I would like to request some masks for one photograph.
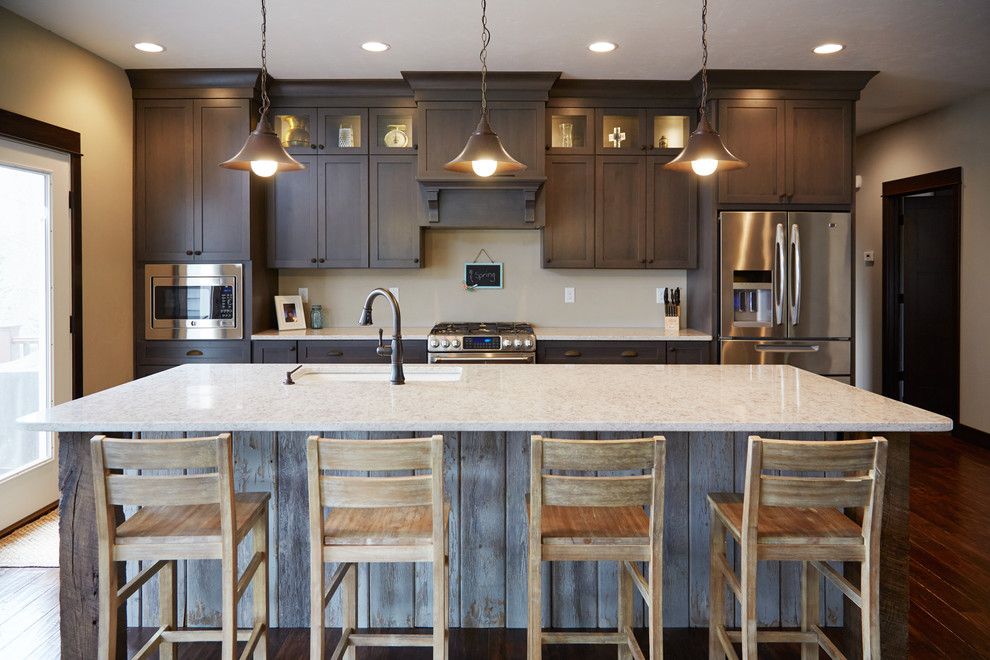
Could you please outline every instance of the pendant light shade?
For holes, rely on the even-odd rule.
[[[685,147],[677,157],[665,164],[664,169],[679,171],[692,171],[701,176],[707,176],[718,170],[728,170],[746,168],[747,163],[733,155],[724,145],[719,135],[712,127],[706,116],[703,115],[697,128],[690,135]]]
[[[502,174],[516,172],[526,169],[526,165],[518,161],[506,152],[497,135],[492,129],[486,115],[483,114],[476,129],[469,138],[462,152],[453,160],[445,165],[445,169],[456,172],[469,173],[473,172],[479,176],[486,177],[495,174]]]
[[[719,135],[712,127],[707,117],[708,78],[707,73],[708,50],[707,35],[707,0],[702,0],[702,67],[701,71],[702,87],[698,126],[690,135],[684,148],[674,159],[663,165],[664,169],[679,171],[691,171],[700,176],[708,176],[719,170],[729,170],[745,168],[748,164],[730,152],[723,143]]]
[[[487,25],[486,0],[482,0],[482,47],[479,57],[481,64],[481,117],[477,127],[470,137],[461,153],[453,160],[447,163],[444,168],[449,171],[464,173],[473,173],[481,177],[487,177],[497,174],[506,174],[525,170],[527,166],[510,156],[489,123],[487,107],[487,50],[491,37]]]
[[[270,103],[267,90],[266,31],[267,25],[265,0],[261,0],[262,20],[262,40],[261,57],[262,61],[261,78],[261,95],[262,99],[259,122],[256,127],[249,135],[243,147],[233,158],[220,163],[220,167],[238,170],[249,170],[262,177],[269,177],[280,171],[302,170],[306,167],[286,152],[268,117]]]

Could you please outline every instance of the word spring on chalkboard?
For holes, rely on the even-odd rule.
[[[499,289],[503,288],[503,266],[502,262],[482,263],[473,262],[475,263],[465,263],[465,273],[464,282],[466,287],[470,289]]]

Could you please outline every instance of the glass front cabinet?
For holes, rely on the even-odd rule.
[[[289,153],[295,155],[302,155],[315,154],[319,152],[319,139],[317,133],[317,110],[313,108],[272,108],[271,113],[273,127],[283,147]]]
[[[319,108],[320,137],[320,152],[328,154],[368,154],[367,125],[368,113],[366,109],[332,108]]]
[[[547,150],[550,154],[594,155],[594,138],[595,110],[590,108],[548,108],[546,134],[548,139]]]
[[[382,155],[415,153],[417,147],[415,129],[415,108],[371,108],[369,112],[369,123],[372,136],[370,147],[371,153]]]
[[[624,108],[603,108],[596,111],[597,132],[595,153],[602,155],[631,155],[648,153],[652,155],[676,155],[684,146],[691,131],[693,111],[656,109],[646,110]]]

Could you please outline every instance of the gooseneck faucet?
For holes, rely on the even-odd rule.
[[[380,296],[388,300],[392,311],[393,319],[393,332],[390,347],[385,347],[382,340],[383,330],[379,329],[379,343],[376,352],[381,356],[391,356],[391,384],[401,384],[405,382],[403,370],[403,353],[401,333],[401,323],[399,303],[391,292],[383,288],[376,288],[368,294],[358,323],[363,326],[372,325],[372,306],[375,299]]]

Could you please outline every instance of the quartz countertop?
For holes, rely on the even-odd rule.
[[[379,380],[283,383],[288,365],[260,364],[197,364],[177,367],[21,418],[24,429],[75,432],[184,431],[279,431],[294,432],[373,431],[439,432],[450,431],[622,431],[641,432],[710,431],[714,432],[839,431],[945,431],[951,429],[951,419],[789,366],[751,365],[468,365],[453,368],[439,365],[405,365],[408,380],[460,370],[458,380],[447,382],[411,382],[398,386],[388,383],[388,365],[306,365],[310,371]]]
[[[681,329],[679,335],[673,336],[664,335],[662,328],[626,327],[552,327],[534,326],[538,342],[542,340],[579,340],[646,341],[650,340],[667,341],[711,341],[712,335],[691,329]],[[251,335],[251,340],[350,340],[377,339],[377,330],[379,326],[357,326],[283,331],[269,330]],[[431,328],[419,327],[404,328],[402,332],[403,339],[414,340],[426,340]],[[387,336],[391,331],[389,323],[383,326]]]

